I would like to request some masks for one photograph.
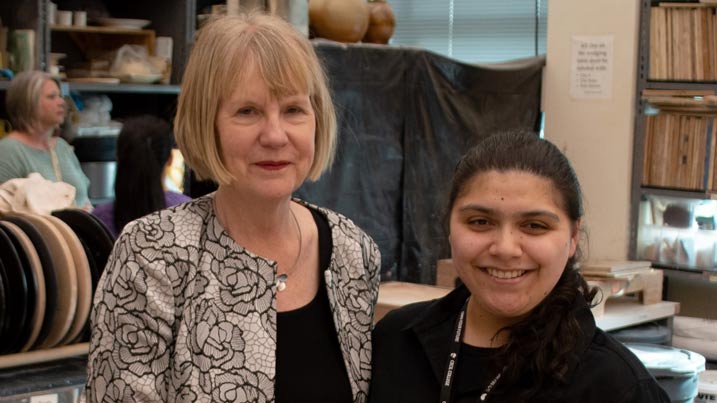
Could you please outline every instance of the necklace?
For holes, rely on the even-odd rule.
[[[451,340],[451,347],[449,351],[448,362],[444,373],[440,396],[440,403],[449,403],[452,398],[452,392],[453,382],[457,368],[458,358],[465,328],[465,320],[467,311],[468,299],[467,299],[456,321],[452,339]],[[486,401],[497,383],[501,377],[502,373],[505,368],[502,369],[490,382],[480,396],[480,401]]]
[[[302,233],[301,228],[295,215],[292,209],[290,207],[290,212],[294,222],[298,231],[299,250],[295,259],[292,265],[289,270],[284,273],[280,274],[276,278],[276,286],[278,291],[280,292],[285,290],[287,286],[286,283],[289,277],[289,274],[293,272],[297,264],[302,253]]]

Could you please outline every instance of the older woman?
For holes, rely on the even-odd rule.
[[[185,70],[175,122],[176,139],[187,162],[200,178],[210,178],[220,185],[214,193],[131,222],[123,229],[102,277],[94,300],[87,394],[88,401],[364,402],[368,391],[371,351],[370,331],[378,289],[379,253],[374,241],[344,216],[290,196],[306,179],[316,180],[330,165],[334,155],[336,131],[335,115],[322,67],[309,41],[285,22],[269,15],[218,18],[201,29]]]
[[[64,139],[54,136],[54,132],[63,121],[65,114],[65,104],[57,82],[53,80],[49,74],[39,71],[20,72],[12,81],[6,93],[6,106],[9,117],[14,129],[7,136],[0,140],[0,184],[10,179],[27,177],[31,172],[37,172],[44,178],[49,180],[68,183],[75,187],[75,206],[87,209],[91,208],[88,197],[89,180],[81,169],[79,162],[71,147]]]

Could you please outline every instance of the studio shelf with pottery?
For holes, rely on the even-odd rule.
[[[50,28],[52,32],[64,32],[69,34],[73,40],[83,52],[94,49],[116,49],[125,44],[134,44],[145,46],[150,54],[154,52],[155,47],[156,35],[155,30],[133,28],[125,26],[80,26],[82,27],[52,25]]]

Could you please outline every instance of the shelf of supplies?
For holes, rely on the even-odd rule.
[[[82,92],[120,93],[146,93],[159,94],[171,94],[175,95],[179,93],[180,89],[179,85],[142,84],[111,84],[89,83],[68,83],[70,90]]]
[[[615,330],[660,319],[668,318],[678,314],[680,305],[678,302],[664,301],[654,304],[642,304],[634,298],[628,297],[620,297],[616,298],[611,298],[607,300],[604,314],[595,318],[597,326],[605,331]]]
[[[701,199],[717,199],[717,193],[695,190],[685,190],[662,188],[648,187],[642,186],[640,189],[642,195],[653,195],[658,196],[682,198]]]
[[[112,51],[117,49],[126,44],[133,44],[143,46],[147,49],[148,54],[153,54],[156,40],[156,34],[154,30],[133,29],[116,27],[108,27],[86,26],[82,27],[50,25],[51,32],[62,32],[67,34],[85,55],[90,51]]]
[[[114,27],[92,26],[84,26],[80,27],[76,26],[50,25],[50,30],[57,32],[93,33],[108,34],[134,35],[145,36],[155,36],[155,31],[153,30],[125,28]]]
[[[162,94],[177,95],[180,91],[180,85],[144,84],[111,84],[89,83],[62,83],[68,85],[70,90],[81,92],[104,93],[128,93],[151,94]],[[9,87],[10,81],[0,81],[0,90],[5,90]]]

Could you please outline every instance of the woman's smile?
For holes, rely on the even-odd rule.
[[[499,269],[488,267],[486,268],[480,268],[480,270],[492,277],[496,279],[503,280],[515,280],[520,278],[524,276],[527,272],[526,270],[515,270]]]

